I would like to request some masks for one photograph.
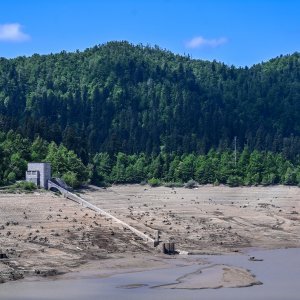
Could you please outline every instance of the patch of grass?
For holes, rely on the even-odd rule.
[[[19,181],[21,182],[16,182],[15,184],[8,186],[2,187],[1,190],[2,192],[7,193],[31,193],[37,190],[37,186],[34,183],[25,181]]]
[[[161,181],[159,179],[155,178],[152,178],[148,180],[148,184],[152,187],[157,187],[161,185]]]
[[[183,187],[184,185],[183,183],[179,182],[167,182],[163,184],[165,187],[173,188],[178,187]]]

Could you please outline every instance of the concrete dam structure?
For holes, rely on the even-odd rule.
[[[109,213],[87,201],[74,193],[71,192],[69,188],[64,181],[59,178],[51,178],[51,167],[50,163],[28,163],[28,169],[26,172],[26,181],[35,183],[39,187],[47,189],[53,191],[57,191],[61,193],[64,197],[76,202],[82,206],[90,209],[112,220],[118,224],[131,231],[145,242],[152,245],[154,248],[160,244],[159,237],[159,232],[157,231],[154,239],[145,233],[140,231]],[[162,249],[163,253],[168,254],[175,254],[175,247],[174,243],[162,243]]]
[[[51,178],[51,167],[50,163],[44,162],[46,163],[42,163],[30,162],[32,163],[28,163],[28,165],[26,173],[26,181],[31,182],[32,182],[39,187],[43,188],[48,189],[48,182]]]

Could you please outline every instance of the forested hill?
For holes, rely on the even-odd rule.
[[[169,153],[206,153],[212,148],[222,151],[232,148],[232,141],[236,135],[239,149],[247,145],[250,150],[270,150],[276,152],[283,152],[286,157],[292,159],[300,152],[300,53],[282,56],[265,63],[255,65],[250,68],[238,68],[220,63],[197,60],[173,54],[155,47],[134,46],[126,42],[112,42],[91,48],[83,52],[36,55],[11,59],[0,58],[0,130],[5,132],[12,129],[31,139],[38,135],[45,140],[63,144],[69,149],[73,149],[87,163],[89,154],[100,152],[116,153],[120,151],[128,154],[144,152],[157,154],[162,151]]]

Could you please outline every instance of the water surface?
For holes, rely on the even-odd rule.
[[[34,281],[23,281],[11,282],[0,285],[0,299],[11,300],[81,300],[110,299],[146,300],[161,299],[167,300],[196,299],[214,300],[216,299],[229,300],[236,299],[251,300],[256,299],[269,300],[300,300],[300,249],[279,249],[281,250],[252,251],[247,254],[215,256],[200,256],[207,259],[211,264],[220,263],[249,269],[264,284],[250,287],[238,288],[230,288],[195,290],[164,289],[160,288],[151,288],[154,286],[172,283],[176,282],[176,278],[195,271],[202,267],[196,264],[192,266],[179,266],[174,268],[121,274],[112,276],[108,278],[63,279]],[[261,262],[257,262],[249,261],[249,256],[254,256],[265,260]],[[127,286],[132,288],[124,288]]]

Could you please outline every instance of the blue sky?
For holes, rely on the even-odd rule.
[[[250,65],[264,61],[276,56],[300,51],[300,1],[294,0],[174,0],[2,0],[0,7],[0,57],[15,57],[21,55],[43,54],[59,52],[63,50],[71,51],[80,50],[114,40],[127,40],[131,43],[157,45],[179,54],[189,54],[194,58],[220,61],[238,66]]]

